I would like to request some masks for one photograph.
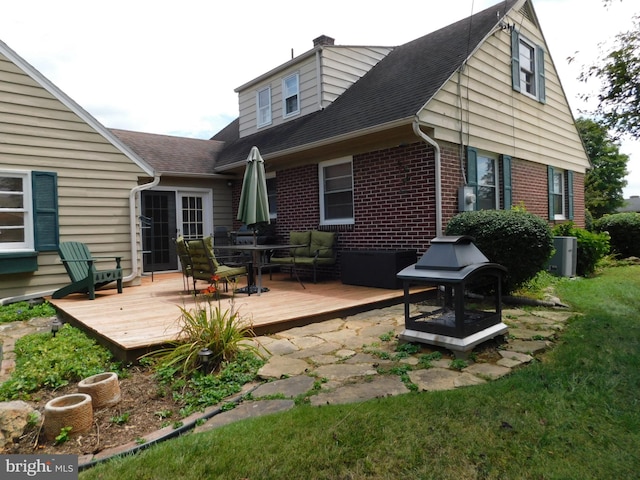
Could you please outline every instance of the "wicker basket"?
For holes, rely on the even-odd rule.
[[[93,422],[93,411],[91,397],[86,394],[79,393],[66,395],[52,399],[45,405],[44,422],[43,428],[45,436],[47,440],[52,440],[61,433],[62,428],[71,427],[69,435],[74,435],[85,432],[91,429]]]
[[[117,374],[114,372],[107,372],[91,376],[80,381],[78,385],[78,392],[90,395],[92,399],[94,410],[115,405],[121,401],[121,394]]]

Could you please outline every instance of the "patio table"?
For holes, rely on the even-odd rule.
[[[262,268],[266,265],[263,261],[267,252],[275,250],[285,250],[306,246],[302,244],[288,244],[284,245],[280,244],[241,244],[239,245],[216,245],[215,248],[221,250],[228,250],[238,252],[250,252],[252,256],[252,269],[257,270],[257,285],[255,285],[255,274],[252,275],[253,285],[248,286],[248,294],[250,295],[255,287],[258,296],[263,292],[262,283]],[[297,279],[304,289],[304,285],[296,273]]]

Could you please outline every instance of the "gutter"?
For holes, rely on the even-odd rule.
[[[373,134],[393,128],[409,124],[411,117],[406,117],[401,119],[374,126],[363,129],[342,134],[312,142],[265,154],[261,152],[263,159],[266,161],[274,157],[290,155],[333,144],[338,142],[345,141],[360,137],[366,135]],[[246,158],[228,164],[217,167],[216,170],[220,172],[224,172],[246,166]]]
[[[419,117],[416,115],[412,124],[414,133],[424,141],[435,148],[435,185],[436,221],[436,236],[442,236],[442,190],[441,167],[441,151],[439,145],[432,138],[427,135],[420,129],[420,124],[425,125],[424,123],[420,122]]]
[[[160,182],[160,175],[155,175],[152,182],[132,188],[129,194],[130,221],[131,243],[131,274],[123,278],[124,283],[131,281],[137,277],[139,268],[138,264],[137,235],[137,208],[136,195],[140,192],[157,186]]]

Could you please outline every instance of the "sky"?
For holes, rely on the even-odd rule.
[[[234,89],[313,47],[312,39],[324,34],[334,38],[337,45],[400,45],[496,4],[499,0],[395,0],[390,3],[355,0],[323,0],[319,2],[264,1],[162,0],[23,0],[3,3],[0,19],[0,39],[27,61],[106,127],[208,139],[238,116],[237,94]],[[576,118],[595,108],[579,99],[579,94],[596,93],[596,85],[578,82],[579,73],[597,58],[602,43],[631,28],[633,15],[640,12],[635,0],[613,0],[608,8],[602,0],[533,0],[533,5],[571,108]],[[623,139],[619,151],[630,156],[628,185],[623,192],[625,197],[640,195],[640,141]]]

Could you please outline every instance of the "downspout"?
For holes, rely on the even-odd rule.
[[[435,193],[436,223],[436,236],[442,236],[442,193],[441,170],[441,153],[439,145],[430,137],[423,132],[420,128],[421,123],[418,116],[416,115],[412,124],[414,133],[427,143],[435,148]]]
[[[136,211],[137,213],[136,195],[140,192],[154,187],[158,185],[160,181],[160,175],[155,175],[152,182],[142,185],[137,186],[132,188],[129,194],[130,214],[131,247],[131,274],[123,278],[123,282],[129,282],[137,277],[138,269],[137,242],[137,218]]]

